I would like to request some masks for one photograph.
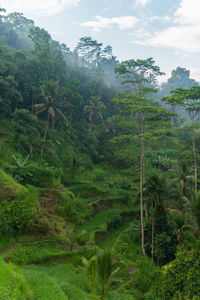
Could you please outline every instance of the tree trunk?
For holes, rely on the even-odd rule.
[[[192,118],[192,139],[193,151],[194,167],[194,173],[195,189],[195,196],[197,193],[197,162],[196,155],[195,142],[195,138],[194,123]]]
[[[153,207],[152,216],[152,248],[151,252],[152,262],[154,261],[154,239],[155,225],[154,213],[154,209]]]
[[[47,121],[47,123],[44,134],[43,141],[41,149],[41,152],[40,154],[42,157],[44,149],[44,145],[46,140],[47,131],[49,123]]]
[[[148,215],[148,212],[146,200],[145,198],[144,204],[145,218],[147,222],[149,217]]]
[[[105,295],[105,291],[103,286],[101,294],[101,300],[103,300]]]
[[[144,238],[144,230],[143,213],[143,183],[144,177],[143,179],[144,173],[144,139],[142,135],[141,138],[141,147],[140,164],[140,210],[141,228],[141,244],[143,255],[145,256]],[[141,133],[143,133],[143,129],[141,125]],[[141,124],[142,126],[142,122],[141,120]]]
[[[143,185],[144,185],[146,181],[145,178],[145,155],[144,146],[143,149]],[[148,212],[146,199],[143,199],[144,204],[145,218],[147,222],[148,220]]]
[[[30,145],[29,152],[30,152],[30,156],[32,159],[33,155],[33,147],[31,143]]]

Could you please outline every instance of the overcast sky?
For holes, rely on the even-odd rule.
[[[113,48],[113,53],[121,60],[153,57],[167,77],[177,66],[184,67],[191,70],[191,76],[200,82],[200,0],[0,0],[0,7],[5,8],[9,12],[23,12],[25,17],[29,18],[35,21],[35,25],[45,28],[51,35],[53,39],[63,42],[72,49],[75,47],[80,37],[87,36],[91,36],[100,42],[103,42],[104,46],[110,44]]]

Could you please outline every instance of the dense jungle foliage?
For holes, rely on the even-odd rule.
[[[152,58],[136,59],[120,62],[113,55],[111,46],[105,46],[90,37],[82,37],[73,51],[65,45],[53,40],[48,32],[34,25],[33,21],[26,18],[20,13],[5,14],[4,9],[0,9],[0,195],[0,299],[85,300],[89,299],[122,300],[200,299],[199,277],[200,273],[200,195],[199,191],[200,141],[199,115],[200,111],[200,87],[187,70],[178,66],[166,83],[158,86],[157,77],[163,74]]]

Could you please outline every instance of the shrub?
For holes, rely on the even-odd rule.
[[[50,165],[46,162],[42,162],[44,161],[38,162],[30,161],[29,156],[27,156],[24,160],[20,157],[18,158],[14,156],[13,155],[15,163],[11,168],[14,177],[22,184],[27,185],[25,184],[33,185],[39,187],[51,187],[56,185],[60,182],[60,178],[61,170],[53,166],[48,166]]]
[[[35,223],[35,219],[37,211],[37,207],[38,201],[37,203],[38,194],[37,189],[33,187],[29,187],[24,194],[18,194],[14,200],[10,201],[0,201],[0,236],[6,235],[12,233],[19,233],[33,229]]]
[[[158,287],[159,291],[159,295],[163,296],[166,300],[169,299],[180,299],[179,297],[188,299],[192,299],[200,295],[200,287],[199,283],[200,273],[200,240],[197,240],[193,237],[191,237],[191,240],[185,240],[183,244],[178,247],[178,249],[175,260],[166,265],[163,269],[163,273],[162,286]]]

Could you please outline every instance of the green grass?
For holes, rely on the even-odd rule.
[[[33,299],[42,300],[68,300],[68,298],[64,293],[58,282],[56,278],[49,276],[44,272],[35,270],[32,268],[27,269],[23,270],[23,274],[32,291],[33,295]]]
[[[140,225],[139,225],[137,220],[135,220],[126,224],[128,225],[123,228],[120,227],[118,233],[114,231],[112,236],[111,234],[113,256],[117,258],[119,261],[123,262],[124,266],[133,265],[135,265],[138,258],[142,256],[142,254],[140,242]],[[110,245],[111,242],[106,240],[109,239],[109,234],[106,239],[101,246],[105,246]]]
[[[2,259],[0,259],[0,299],[5,300],[9,300],[13,299],[20,300],[27,299],[31,299],[31,292],[27,283],[19,268],[11,264],[7,264],[2,261]]]
[[[96,300],[100,298],[100,290],[96,287],[91,291],[88,280],[85,273],[83,269],[74,267],[72,264],[59,264],[57,265],[50,266],[32,265],[26,266],[22,268],[23,273],[25,277],[30,285],[35,297],[39,297],[35,299],[48,299],[46,298],[49,294],[49,285],[52,289],[52,293],[49,299],[53,299],[52,294],[56,298],[60,294],[60,299],[64,299],[61,293],[59,294],[60,290],[58,287],[58,284],[64,294],[68,297],[69,300]],[[114,292],[110,292],[106,295],[105,300],[135,300],[132,296],[125,294],[120,295]],[[44,279],[40,288],[39,280],[37,280],[37,276]]]
[[[58,283],[63,293],[67,296],[69,300],[96,300],[100,298],[91,294],[89,283],[84,271],[80,268],[76,268],[71,264],[59,264],[57,265],[50,266],[30,265],[22,268],[24,274],[34,291],[34,295],[41,295],[41,291],[39,287],[39,283],[34,276],[34,274],[40,275],[45,274],[44,279],[45,277],[46,284],[49,280],[48,286],[53,282],[54,286],[53,292],[55,296],[55,283]],[[46,299],[46,295],[49,291],[47,286],[45,289],[45,294],[42,296]],[[58,291],[57,287],[56,289],[57,293]],[[39,299],[43,299],[43,298],[36,298]],[[48,299],[53,299],[52,297]],[[31,280],[29,279],[31,276]],[[59,298],[64,299],[66,298]],[[54,299],[60,299],[56,298]],[[51,278],[51,283],[50,281]]]
[[[95,242],[94,239],[94,235],[96,231],[101,231],[106,232],[109,224],[110,224],[116,221],[120,218],[120,211],[117,209],[114,209],[110,210],[105,210],[101,212],[96,215],[89,221],[77,229],[76,233],[79,237],[81,241],[86,242]]]
[[[6,248],[15,243],[15,238],[13,237],[10,237],[2,239],[0,241],[0,251],[4,249],[5,248]]]
[[[18,196],[24,195],[27,191],[27,189],[23,186],[16,182],[14,178],[7,174],[1,169],[0,170],[0,201],[9,201],[14,199]]]
[[[63,290],[65,289],[66,282],[67,283],[74,285],[85,292],[89,293],[90,291],[89,283],[85,273],[83,269],[75,267],[75,266],[69,263],[68,264],[64,264],[48,265],[49,266],[43,265],[32,265],[26,266],[22,268],[25,272],[25,270],[39,271],[44,272],[48,275],[56,278]]]
[[[96,184],[92,182],[83,182],[72,185],[69,188],[73,193],[80,196],[84,198],[86,198],[89,196],[93,196],[93,195],[97,196],[106,194],[109,190],[107,184],[101,183],[103,184]]]
[[[132,295],[126,294],[120,294],[112,292],[110,292],[106,295],[105,300],[136,300]]]
[[[101,241],[97,244],[102,248],[112,248],[117,238],[122,234],[124,230],[128,229],[130,225],[130,222],[128,222],[124,224],[117,229],[111,232],[107,232],[107,234],[105,236],[104,240]]]
[[[45,242],[47,243],[33,242],[35,243],[19,244],[18,244],[4,256],[6,261],[10,261],[18,265],[25,265],[35,263],[42,263],[55,260],[60,257],[66,256],[66,251],[60,247],[59,246],[56,242]]]
[[[42,264],[49,265],[59,263],[72,263],[75,265],[80,265],[82,256],[86,257],[87,259],[92,257],[96,253],[97,249],[96,247],[92,248],[86,248],[75,250],[66,250],[62,247],[58,243],[53,241],[54,242],[36,242],[24,244],[18,244],[12,249],[4,255],[6,261],[9,261],[18,265],[19,265]]]

